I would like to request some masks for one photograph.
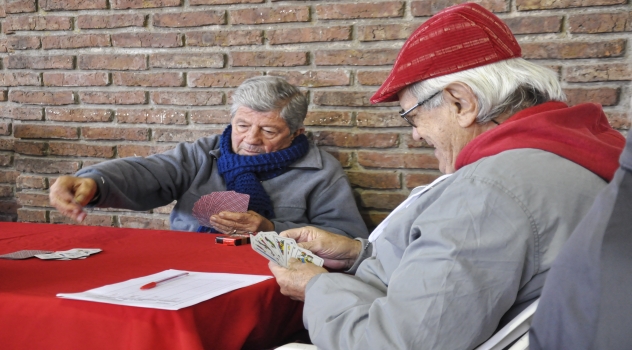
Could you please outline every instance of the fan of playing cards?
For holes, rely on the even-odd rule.
[[[75,248],[65,251],[56,251],[52,253],[46,254],[35,254],[34,256],[40,259],[45,260],[63,260],[84,259],[90,255],[98,253],[103,250],[96,248]]]
[[[279,236],[276,232],[271,231],[269,232],[260,232],[256,235],[251,235],[250,237],[252,249],[269,260],[273,261],[282,266],[287,268],[289,259],[291,258],[295,258],[304,263],[309,262],[319,266],[323,266],[324,260],[308,250],[303,248],[299,247],[294,239]]]
[[[223,211],[238,212],[247,212],[250,196],[246,194],[239,193],[234,191],[217,191],[203,196],[195,203],[191,214],[197,219],[200,225],[208,227],[212,227],[209,221],[211,216],[218,214]]]

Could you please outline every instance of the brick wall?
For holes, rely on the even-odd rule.
[[[167,0],[0,0],[0,220],[56,223],[69,222],[49,207],[47,190],[57,177],[108,159],[161,152],[181,142],[220,132],[227,122],[231,91],[248,77],[263,75],[279,75],[308,91],[311,103],[306,127],[315,141],[340,159],[354,187],[361,210],[372,227],[407,196],[410,189],[438,177],[437,161],[425,144],[412,141],[410,128],[397,116],[395,104],[370,106],[369,98],[387,75],[402,43],[417,26],[442,8],[461,2],[457,0],[389,1]],[[558,71],[571,105],[587,101],[602,103],[614,127],[623,131],[629,128],[632,70],[629,46],[632,27],[632,6],[625,0],[481,0],[477,2],[502,17],[518,37],[525,57]],[[137,214],[120,210],[96,210],[85,220],[90,225],[161,228],[168,227],[169,206]]]

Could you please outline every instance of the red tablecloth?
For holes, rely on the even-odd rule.
[[[250,246],[225,246],[215,244],[215,235],[185,232],[91,227],[44,224],[0,223],[0,255],[24,249],[65,250],[73,248],[99,248],[103,251],[84,260],[46,261],[35,258],[24,260],[0,260],[0,349],[238,349],[242,348],[265,349],[292,340],[291,336],[302,330],[302,304],[281,295],[274,278],[177,311],[150,309],[57,298],[56,293],[74,293],[170,269],[194,271],[270,275],[266,260],[254,252]]]

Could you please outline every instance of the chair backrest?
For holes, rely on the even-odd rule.
[[[531,324],[531,321],[539,303],[539,299],[531,304],[483,344],[476,348],[476,350],[502,350],[508,348],[513,350],[518,343],[522,344]],[[527,340],[527,348],[520,348],[523,349],[528,349],[528,338]]]

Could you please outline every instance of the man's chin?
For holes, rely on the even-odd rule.
[[[259,155],[264,153],[266,152],[253,151],[243,150],[239,150],[238,153],[239,155],[246,156],[254,156]]]

